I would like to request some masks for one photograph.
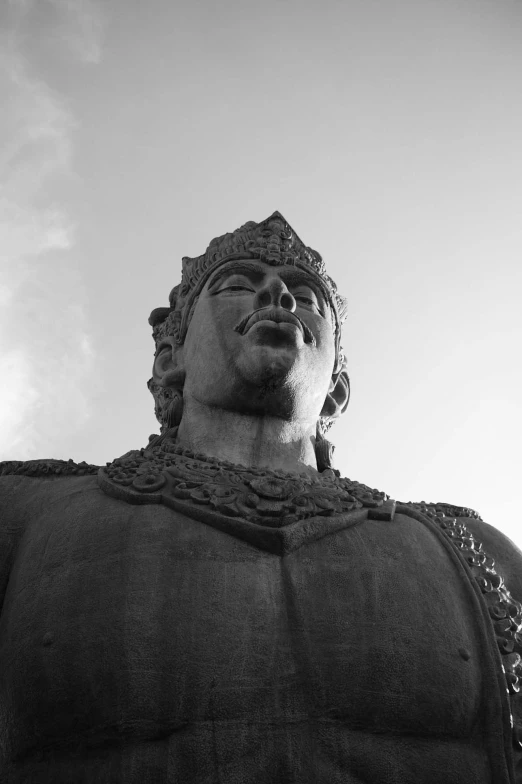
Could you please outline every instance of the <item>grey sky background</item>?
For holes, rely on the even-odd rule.
[[[142,445],[157,428],[147,387],[154,350],[147,318],[180,279],[181,256],[201,254],[213,237],[280,210],[306,243],[319,251],[350,305],[343,341],[352,382],[352,399],[347,413],[331,432],[341,473],[404,500],[445,501],[474,508],[521,546],[522,532],[518,499],[521,471],[521,373],[522,3],[503,0],[288,0],[203,2],[59,0],[13,0],[1,8],[0,133],[0,459],[69,458],[101,464]]]

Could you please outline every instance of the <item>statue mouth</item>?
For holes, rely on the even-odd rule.
[[[315,345],[316,341],[311,331],[305,323],[295,314],[289,311],[279,307],[261,308],[240,321],[234,328],[240,335],[244,335],[257,323],[264,321],[271,321],[277,324],[283,323],[287,323],[292,325],[300,330],[303,336],[305,343]]]

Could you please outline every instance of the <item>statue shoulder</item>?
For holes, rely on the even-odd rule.
[[[2,606],[5,592],[12,567],[15,560],[19,544],[28,526],[41,510],[47,508],[50,500],[63,493],[65,481],[68,485],[67,476],[79,482],[89,481],[89,477],[79,478],[85,475],[94,474],[99,470],[97,466],[70,461],[51,459],[45,459],[24,461],[0,461],[0,609]]]
[[[522,603],[522,551],[508,536],[495,527],[481,520],[466,520],[466,524],[476,540],[482,543],[484,551],[495,560],[495,568],[501,575],[507,587],[515,599]]]
[[[77,475],[96,474],[100,466],[89,464],[84,461],[77,463],[72,460],[48,459],[36,459],[38,460],[18,461],[6,461],[0,462],[0,476],[6,476],[10,475],[34,477],[53,477],[63,475]]]
[[[458,506],[444,502],[432,503],[421,502],[404,504],[403,506],[427,514],[431,517],[442,515],[455,518],[467,528],[477,542],[481,543],[484,551],[495,561],[495,568],[502,577],[512,596],[522,603],[522,550],[506,535],[497,528],[483,520],[479,513],[470,508]]]
[[[424,501],[419,502],[398,502],[401,506],[433,516],[443,515],[448,517],[467,518],[481,521],[482,519],[479,513],[470,508],[459,506],[445,502],[428,503]]]
[[[71,460],[45,459],[23,461],[0,461],[0,531],[24,528],[37,512],[52,499],[56,499],[64,493],[64,482],[89,480],[89,475],[97,474],[100,467],[83,462],[77,463]]]

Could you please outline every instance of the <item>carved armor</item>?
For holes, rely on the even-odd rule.
[[[516,779],[521,606],[511,595],[493,559],[470,529],[483,525],[474,511],[445,504],[396,504],[385,494],[327,471],[315,481],[294,474],[246,469],[185,452],[167,444],[132,452],[102,468],[61,460],[2,463],[4,494],[2,541],[4,602],[0,626],[1,779],[16,784],[28,781],[137,783],[242,781],[260,784],[274,781],[427,784],[512,784]]]

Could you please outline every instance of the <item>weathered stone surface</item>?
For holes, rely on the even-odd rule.
[[[430,528],[400,513],[388,521],[352,520],[347,513],[338,528],[303,544],[283,557],[161,504],[129,504],[101,493],[95,476],[42,477],[6,476],[0,479],[18,501],[10,510],[17,543],[0,626],[0,680],[3,710],[4,768],[12,781],[51,781],[212,782],[329,781],[490,782],[487,736],[501,720],[501,699],[493,655],[471,585]]]
[[[384,492],[339,476],[325,432],[349,402],[349,383],[339,335],[345,304],[326,275],[321,256],[304,245],[278,212],[270,218],[214,240],[203,256],[184,260],[182,284],[172,291],[169,308],[156,308],[150,316],[157,348],[151,388],[162,430],[148,444],[100,467],[57,460],[0,463],[0,781],[12,784],[269,784],[286,781],[302,784],[513,784],[522,738],[522,584],[521,555],[511,542],[471,510],[447,504],[397,503]]]

